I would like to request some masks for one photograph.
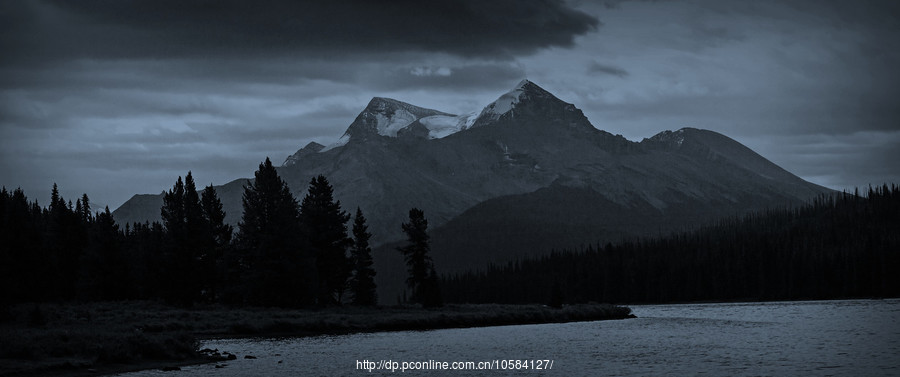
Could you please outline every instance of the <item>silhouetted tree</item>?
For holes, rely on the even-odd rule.
[[[42,212],[38,206],[37,211],[28,200],[21,188],[17,188],[11,193],[4,187],[0,193],[0,241],[0,289],[2,304],[40,299],[38,290],[39,268],[41,262],[43,230],[40,219]]]
[[[171,242],[162,224],[158,222],[151,223],[135,223],[125,239],[123,248],[126,252],[129,263],[132,286],[132,297],[140,299],[153,299],[165,297],[166,285],[160,283],[169,277],[168,266],[165,259],[166,255],[160,252],[166,248],[170,247]]]
[[[170,245],[166,248],[165,259],[166,269],[169,273],[166,283],[166,297],[170,302],[185,305],[189,305],[198,300],[202,292],[203,279],[201,257],[205,245],[206,231],[208,227],[203,216],[200,200],[191,172],[189,170],[183,183],[180,175],[172,189],[164,194],[161,214],[163,222],[170,240]]]
[[[352,231],[354,238],[354,242],[351,254],[352,263],[354,267],[350,285],[353,296],[353,303],[357,305],[372,306],[377,305],[376,285],[374,279],[376,273],[373,268],[372,251],[369,245],[369,240],[372,236],[367,230],[366,220],[360,208],[357,208]]]
[[[413,207],[409,212],[409,223],[402,223],[402,228],[407,237],[407,245],[397,248],[404,256],[408,272],[407,285],[412,291],[411,301],[422,304],[424,306],[431,305],[442,300],[432,295],[441,295],[436,283],[436,275],[430,255],[429,235],[427,233],[427,221],[422,210]]]
[[[131,265],[122,251],[122,241],[123,236],[113,218],[107,206],[103,212],[99,213],[89,227],[90,241],[83,258],[79,290],[79,294],[82,299],[95,300],[118,300],[130,298],[132,290],[129,272]]]
[[[300,207],[300,215],[301,223],[306,233],[309,244],[316,258],[316,266],[318,273],[318,297],[320,305],[338,304],[342,302],[343,294],[346,289],[351,269],[350,261],[347,255],[347,250],[353,241],[347,237],[347,224],[350,215],[340,209],[340,202],[333,199],[333,188],[324,176],[320,175],[311,180],[307,193]]]
[[[49,299],[68,299],[73,298],[76,292],[79,264],[82,255],[87,242],[87,233],[85,227],[80,221],[80,215],[74,213],[74,208],[68,204],[59,194],[57,186],[54,182],[51,194],[51,201],[44,222],[46,226],[43,239],[44,246],[39,258],[44,262],[36,268],[39,272],[38,290],[42,292],[39,296]]]
[[[78,215],[80,216],[83,223],[88,224],[92,222],[93,218],[91,210],[90,201],[86,193],[84,193],[80,201],[81,202],[82,210]]]
[[[184,224],[185,219],[184,208],[184,184],[180,175],[176,181],[172,189],[164,193],[163,198],[163,205],[161,208],[161,213],[162,223],[168,233],[174,237],[179,238],[183,237],[182,233],[186,232]]]
[[[202,233],[203,245],[201,251],[200,258],[202,281],[202,288],[205,294],[204,298],[208,301],[216,300],[218,291],[224,282],[225,267],[223,260],[232,238],[233,228],[224,222],[225,214],[223,206],[212,185],[208,185],[203,191],[201,197],[202,214],[206,228]]]
[[[237,237],[238,252],[232,263],[240,272],[240,289],[244,291],[242,295],[246,303],[261,305],[294,306],[310,303],[314,293],[315,262],[308,250],[301,234],[299,219],[299,206],[287,185],[278,175],[268,157],[255,173],[255,180],[246,186],[242,197],[243,212]]]

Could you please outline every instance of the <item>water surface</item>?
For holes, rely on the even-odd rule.
[[[631,306],[639,318],[626,320],[362,334],[280,339],[235,339],[208,341],[203,346],[237,354],[240,359],[223,363],[192,366],[176,372],[142,371],[126,376],[235,376],[256,375],[279,376],[348,376],[400,374],[401,370],[359,370],[357,361],[426,362],[430,360],[442,362],[466,361],[491,363],[495,360],[553,360],[552,369],[484,370],[407,370],[402,374],[459,376],[478,375],[502,376],[523,375],[629,376],[642,375],[805,375],[900,376],[900,300],[847,300],[841,301],[660,305]],[[253,355],[257,359],[242,359],[246,355]]]

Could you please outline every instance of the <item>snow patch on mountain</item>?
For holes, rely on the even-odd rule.
[[[676,146],[679,147],[683,144],[684,140],[684,134],[685,128],[674,131],[669,131],[669,130],[661,132],[653,136],[649,140],[656,142],[658,142]]]
[[[518,102],[525,91],[525,86],[530,82],[527,80],[522,80],[519,84],[510,91],[502,95],[496,100],[484,108],[478,118],[490,119],[492,120],[497,118],[513,109]]]
[[[457,116],[452,116],[438,115],[421,118],[419,122],[429,130],[428,139],[439,139],[470,128],[477,118],[477,113],[473,112],[468,114]]]
[[[374,97],[341,138],[315,152],[321,153],[345,146],[353,139],[360,138],[364,139],[373,133],[385,137],[397,138],[399,132],[421,125],[428,130],[427,139],[440,139],[459,132],[472,128],[476,123],[480,125],[497,119],[511,110],[520,102],[527,90],[533,95],[536,86],[526,79],[521,81],[510,91],[502,95],[498,99],[481,110],[461,115],[455,115],[430,109],[423,108],[390,98]],[[294,163],[303,154],[295,154],[289,158],[289,162]]]
[[[389,116],[382,113],[378,113],[374,114],[376,119],[376,129],[378,134],[383,136],[396,137],[399,130],[409,125],[418,119],[415,115],[405,109],[399,108],[394,111],[394,113]]]
[[[350,139],[350,135],[346,133],[345,133],[335,142],[330,144],[319,151],[320,153],[325,152],[332,149],[346,145],[349,141]]]

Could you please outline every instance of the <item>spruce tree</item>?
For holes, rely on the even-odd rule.
[[[354,238],[354,242],[351,254],[351,259],[354,267],[351,282],[351,290],[353,294],[353,304],[367,306],[373,306],[377,304],[377,300],[376,285],[374,279],[376,273],[373,268],[372,251],[369,245],[369,240],[372,236],[367,230],[366,220],[360,208],[357,208],[352,231]]]
[[[184,185],[181,176],[179,176],[173,188],[163,195],[163,205],[161,208],[161,217],[163,221],[163,225],[170,234],[180,237],[184,231]]]
[[[185,230],[184,237],[180,242],[182,258],[186,263],[184,280],[186,287],[185,300],[192,302],[199,300],[205,288],[207,279],[212,278],[204,273],[203,265],[205,256],[209,254],[208,225],[203,213],[195,182],[190,171],[185,175],[185,188],[183,201],[184,205],[184,224]]]
[[[221,201],[218,197],[216,191],[212,185],[205,187],[201,195],[201,203],[203,215],[206,221],[209,226],[209,230],[216,245],[221,247],[229,244],[231,240],[234,227],[224,222],[226,214],[223,209],[223,205]]]
[[[437,278],[433,263],[429,255],[430,248],[427,230],[427,220],[424,216],[424,212],[416,208],[412,208],[409,212],[409,223],[403,223],[402,228],[407,237],[407,245],[397,248],[404,256],[408,271],[407,285],[412,291],[411,301],[428,306],[439,306],[441,301]]]
[[[81,218],[82,222],[86,223],[90,223],[93,219],[92,213],[91,212],[90,201],[86,193],[84,193],[81,199],[82,207],[82,212],[78,214]]]
[[[307,193],[302,202],[300,209],[300,217],[302,225],[316,259],[316,266],[318,273],[318,300],[320,305],[341,304],[347,285],[351,268],[350,261],[347,255],[347,249],[353,242],[347,235],[347,224],[350,215],[340,209],[340,202],[333,199],[333,188],[324,176],[320,175],[311,180]]]
[[[79,218],[74,212],[74,206],[68,204],[59,194],[57,184],[54,182],[51,194],[51,202],[45,218],[45,232],[43,252],[39,259],[43,260],[42,265],[38,267],[42,276],[39,280],[38,285],[43,297],[49,299],[66,299],[73,298],[76,292],[75,288],[77,284],[79,265],[80,260],[87,242],[87,233],[85,227],[80,223]]]
[[[255,173],[255,180],[249,183],[245,188],[242,200],[243,212],[237,237],[238,250],[236,257],[231,259],[240,276],[242,292],[235,292],[246,303],[258,305],[295,306],[306,304],[311,301],[313,283],[315,275],[314,260],[308,252],[300,230],[299,219],[299,206],[286,183],[280,178],[268,157]]]
[[[123,257],[122,248],[122,235],[107,206],[104,211],[97,214],[96,219],[89,227],[89,244],[83,257],[81,276],[79,287],[79,295],[82,299],[97,300],[119,300],[128,298],[131,291],[130,286],[131,281],[129,271],[131,267]]]
[[[189,300],[186,293],[185,278],[189,271],[189,267],[184,264],[190,264],[190,258],[185,258],[182,247],[186,232],[184,209],[184,184],[181,176],[178,176],[173,188],[163,194],[163,205],[160,210],[166,236],[166,242],[160,252],[161,271],[160,292],[164,299],[171,303],[186,305]]]
[[[164,258],[168,273],[168,278],[165,282],[166,298],[171,302],[183,305],[189,305],[198,300],[202,293],[204,276],[201,272],[201,259],[204,247],[204,232],[207,227],[202,212],[200,201],[192,175],[189,170],[183,182],[179,175],[172,190],[164,194],[161,213],[170,242],[166,250]]]
[[[11,193],[7,191],[4,186],[2,211],[0,215],[0,300],[6,303],[32,301],[38,299],[40,294],[39,285],[43,277],[41,273],[46,262],[42,259],[44,247],[42,243],[41,210],[35,211],[33,206],[29,202],[21,188],[17,188]]]
[[[75,203],[74,212],[82,222],[84,222],[81,218],[81,213],[82,215],[83,211],[81,203],[81,199],[77,199]]]
[[[204,243],[200,260],[201,264],[201,274],[203,278],[203,288],[206,293],[206,300],[216,300],[223,284],[224,266],[222,262],[227,249],[231,242],[233,227],[224,222],[225,214],[223,206],[212,185],[208,185],[201,194],[201,202],[202,212],[206,228],[202,233]]]

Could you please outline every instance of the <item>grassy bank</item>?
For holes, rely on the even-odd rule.
[[[346,307],[317,310],[294,310],[267,308],[246,308],[234,309],[217,306],[203,306],[190,309],[175,308],[152,302],[111,302],[113,303],[20,305],[8,308],[0,325],[0,375],[73,374],[91,371],[99,373],[186,364],[211,360],[198,351],[199,339],[210,338],[272,336],[305,336],[362,332],[413,330],[580,321],[628,318],[630,308],[598,304],[573,305],[558,309],[535,305],[449,305],[439,309],[423,309],[415,307],[391,307],[369,308]]]

